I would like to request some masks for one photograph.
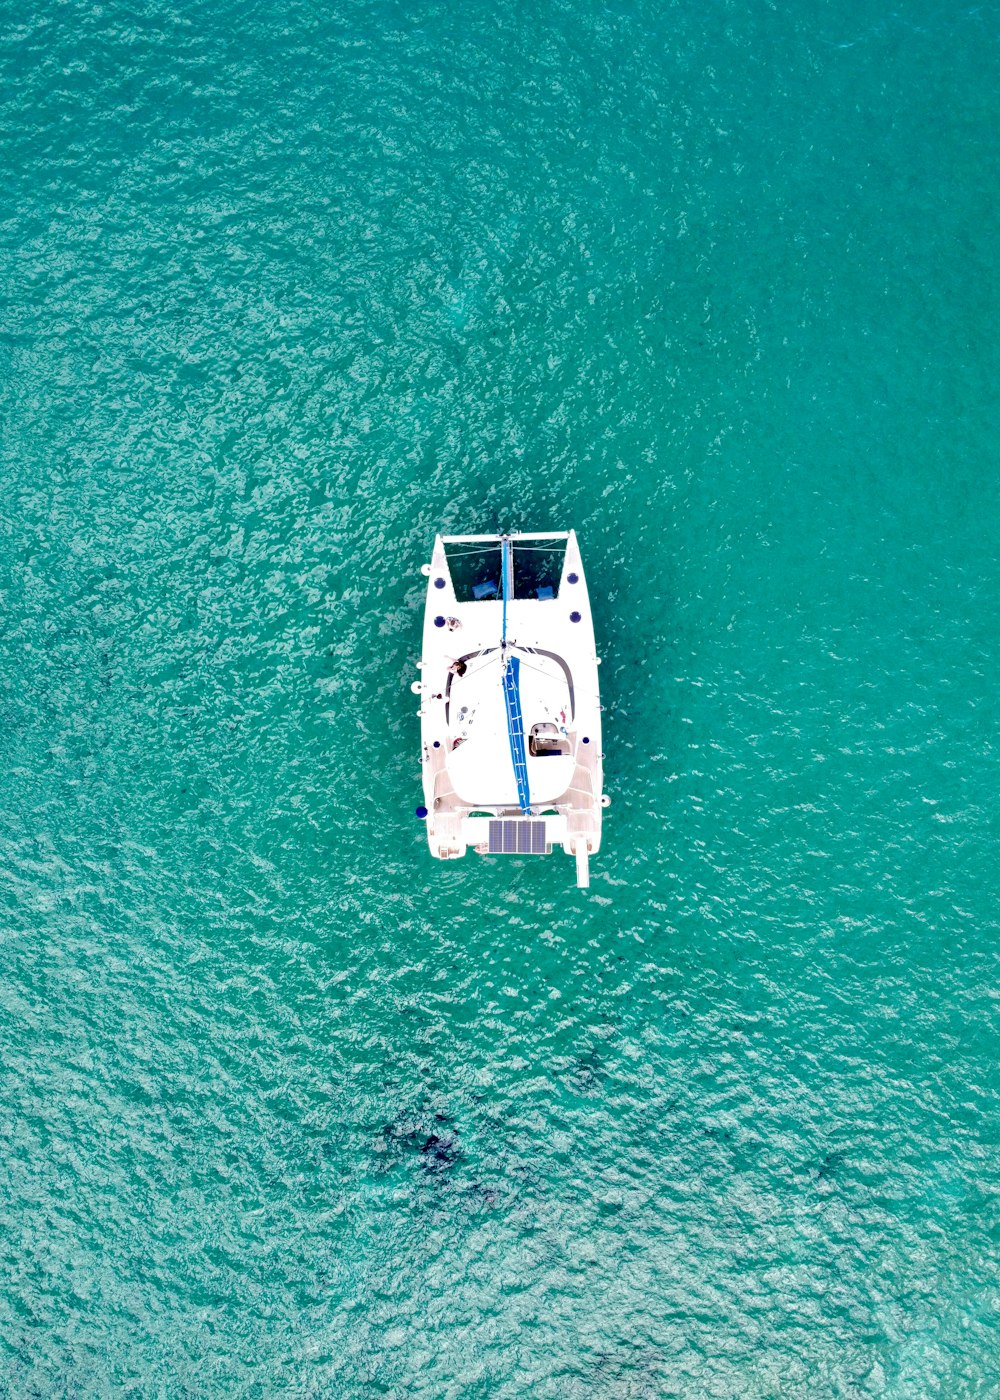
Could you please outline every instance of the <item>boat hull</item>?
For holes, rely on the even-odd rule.
[[[421,762],[427,838],[432,855],[443,860],[463,857],[470,846],[480,854],[544,854],[558,847],[576,860],[578,884],[588,883],[589,858],[600,850],[604,796],[599,666],[588,590],[575,531],[555,534],[510,536],[507,557],[502,536],[437,537],[426,573],[428,581],[419,678],[411,688],[420,696]],[[517,581],[512,587],[501,575],[501,558],[513,557]],[[511,730],[512,686],[516,688],[520,733]]]

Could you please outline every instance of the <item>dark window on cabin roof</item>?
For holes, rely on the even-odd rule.
[[[501,548],[498,544],[479,547],[466,544],[445,545],[445,550],[458,603],[501,597]],[[545,597],[557,598],[565,553],[565,541],[540,541],[536,544],[513,545],[513,575],[514,595],[516,599],[538,598],[540,592]]]

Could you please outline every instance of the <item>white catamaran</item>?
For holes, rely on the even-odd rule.
[[[436,537],[431,563],[422,569],[429,580],[419,680],[411,687],[420,697],[424,804],[416,810],[426,821],[430,852],[441,860],[462,857],[470,844],[481,854],[546,854],[557,844],[575,858],[578,886],[589,886],[589,858],[601,845],[602,809],[611,801],[603,793],[601,714],[593,623],[577,538],[572,531],[564,533]]]

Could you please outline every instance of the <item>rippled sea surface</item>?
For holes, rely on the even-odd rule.
[[[641,1400],[1000,1396],[997,715],[1000,554],[996,6],[719,3],[192,3],[44,0],[7,13],[0,40],[2,767],[0,814],[0,1383],[11,1396],[425,1397]],[[564,858],[432,863],[413,810],[420,799],[416,699],[424,563],[436,531],[570,528],[579,530],[598,618],[611,810],[587,895]]]

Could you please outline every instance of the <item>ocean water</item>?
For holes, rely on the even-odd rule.
[[[450,1400],[757,1400],[1000,1396],[997,713],[1000,534],[997,167],[999,10],[993,5],[539,0],[496,4],[44,0],[6,10],[0,38],[2,777],[0,784],[0,1393],[14,1397],[446,1397]],[[424,579],[434,532],[572,527],[582,538],[603,660],[608,821],[587,895],[564,858],[432,863],[413,810],[420,799],[415,679]]]

